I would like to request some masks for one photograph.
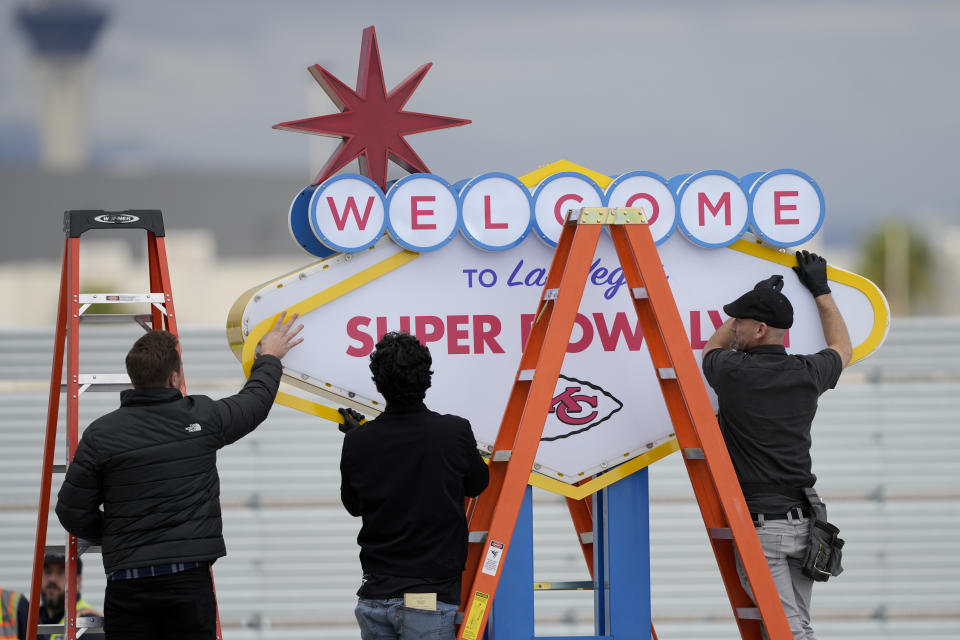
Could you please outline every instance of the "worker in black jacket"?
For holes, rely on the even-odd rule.
[[[435,638],[453,640],[462,574],[467,556],[467,531],[464,496],[477,497],[487,486],[489,477],[469,422],[461,417],[432,412],[422,403],[432,378],[430,351],[413,336],[399,331],[385,334],[369,357],[375,385],[387,401],[384,414],[346,433],[341,460],[341,499],[349,514],[363,517],[358,539],[363,576],[356,613],[363,640]],[[347,412],[345,424],[354,423]]]
[[[250,433],[266,418],[274,400],[282,373],[281,358],[303,339],[296,337],[303,325],[294,328],[295,314],[287,321],[282,313],[272,330],[263,337],[249,379],[238,394],[216,401],[204,396],[181,396],[181,364],[177,338],[169,332],[154,329],[138,339],[126,356],[126,367],[134,388],[122,392],[120,408],[93,421],[83,433],[57,498],[56,513],[67,532],[101,545],[107,581],[104,607],[105,631],[110,640],[153,638],[208,639],[215,638],[216,608],[210,565],[226,553],[222,530],[216,451]]]

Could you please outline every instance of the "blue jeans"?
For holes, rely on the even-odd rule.
[[[796,640],[816,640],[810,622],[810,604],[813,584],[813,580],[805,575],[801,569],[809,539],[811,519],[805,518],[785,520],[766,520],[756,529],[791,630]],[[736,564],[741,583],[752,599],[753,594],[745,573],[739,554],[736,554]],[[764,630],[763,637],[768,637]]]
[[[433,611],[404,607],[402,598],[378,599],[360,598],[354,612],[360,627],[362,640],[455,640],[455,624],[458,606],[437,601],[437,610]]]

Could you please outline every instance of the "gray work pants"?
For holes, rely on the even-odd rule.
[[[801,568],[809,540],[811,519],[807,518],[796,519],[791,517],[791,520],[766,520],[756,529],[786,615],[795,640],[816,640],[810,622],[810,608],[813,580],[802,573]],[[737,569],[741,583],[752,599],[753,594],[745,573],[739,554],[736,554]],[[765,631],[763,635],[767,639]]]

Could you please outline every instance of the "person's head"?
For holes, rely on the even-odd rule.
[[[151,330],[136,341],[126,356],[126,368],[134,388],[180,388],[181,361],[177,337],[168,331],[160,330]]]
[[[407,405],[418,403],[424,399],[426,391],[431,385],[431,369],[432,360],[429,350],[413,336],[404,332],[390,332],[383,336],[370,355],[370,367],[377,390],[382,394],[388,403]]]
[[[783,276],[773,275],[768,279],[758,282],[753,289],[723,307],[725,313],[733,319],[732,330],[734,334],[733,349],[745,350],[758,346],[772,344],[782,344],[787,330],[793,325],[793,309],[791,303],[781,292],[783,285]]]
[[[60,554],[46,554],[43,563],[43,575],[41,597],[43,606],[52,610],[58,610],[63,608],[66,585],[65,558]],[[77,565],[77,591],[80,591],[82,580],[82,560],[78,558]]]

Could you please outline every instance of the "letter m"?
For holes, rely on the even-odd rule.
[[[348,197],[342,215],[337,209],[336,203],[333,197],[328,196],[327,200],[329,208],[335,224],[339,231],[343,231],[345,227],[348,215],[352,214],[360,231],[364,231],[367,224],[374,200],[374,196],[368,197],[364,212],[361,216],[355,199],[352,195]]]
[[[725,210],[724,219],[724,224],[729,227],[732,223],[731,214],[730,192],[728,191],[723,194],[715,205],[711,203],[708,197],[705,193],[701,192],[698,195],[699,221],[700,227],[705,226],[705,216],[707,208],[715,218],[719,213],[721,208]]]

